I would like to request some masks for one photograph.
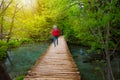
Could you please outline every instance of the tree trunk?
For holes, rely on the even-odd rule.
[[[107,80],[115,80],[113,74],[110,61],[110,55],[108,55],[106,56],[107,66]]]
[[[8,36],[7,40],[7,44],[8,43],[11,37],[12,31],[14,26],[14,22],[17,11],[17,8],[18,4],[16,4],[14,12],[12,18],[11,24]]]
[[[106,39],[105,44],[106,46],[105,51],[106,55],[107,67],[107,80],[115,80],[113,74],[111,66],[110,59],[109,46],[110,32],[110,23],[108,23],[106,29],[107,33],[106,34]]]
[[[12,2],[14,0],[9,0],[11,1],[7,4],[4,3],[6,3],[5,0],[2,0],[0,6],[0,16],[1,20],[0,29],[0,40],[3,40],[5,35],[4,34],[3,32],[4,28],[4,20],[5,12],[8,8]]]
[[[0,38],[2,41],[3,37],[3,26],[4,22],[3,24],[4,20],[4,13],[1,13],[0,18],[1,16],[1,20],[0,31]],[[4,0],[3,0],[1,4],[1,9],[3,12],[4,8]]]
[[[107,80],[111,80],[111,74],[110,71],[111,73],[110,68],[111,64],[110,63],[110,56],[108,55],[106,55],[107,67],[107,73],[106,77],[107,75]],[[107,52],[106,54],[108,54]]]
[[[2,41],[3,37],[3,15],[1,16],[1,20],[0,31],[0,38]]]

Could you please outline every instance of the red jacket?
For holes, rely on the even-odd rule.
[[[58,37],[60,34],[60,30],[58,29],[53,29],[52,31],[52,35],[56,37]]]

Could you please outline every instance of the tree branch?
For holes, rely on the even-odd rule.
[[[119,45],[120,44],[120,40],[119,40],[112,52],[111,54],[114,54],[115,52],[115,51]]]
[[[1,5],[0,3],[0,8],[1,8],[4,2],[4,0],[2,0]]]
[[[96,35],[94,30],[89,26],[89,28],[94,37],[96,37],[98,40],[98,36]]]
[[[14,0],[11,0],[8,4],[4,9],[3,11],[2,9],[2,12],[0,14],[1,15],[5,12],[12,2]],[[2,6],[2,5],[1,4],[1,6]]]

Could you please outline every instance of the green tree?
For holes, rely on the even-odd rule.
[[[77,42],[77,40],[83,44],[91,47],[90,51],[92,52],[94,51],[98,53],[96,54],[102,54],[105,56],[107,64],[106,68],[107,70],[107,74],[106,76],[107,80],[114,80],[114,78],[111,67],[110,61],[110,57],[113,53],[118,48],[120,41],[118,38],[120,37],[118,36],[120,31],[119,31],[120,29],[118,28],[120,19],[118,19],[120,16],[120,10],[119,1],[118,0],[112,1],[108,1],[90,0],[92,1],[88,0],[84,1],[80,0],[78,1],[74,1],[70,2],[74,4],[71,5],[70,3],[69,9],[67,6],[67,10],[65,7],[65,13],[64,15],[59,22],[60,25],[64,26],[64,31],[63,31],[66,36],[67,39],[70,40],[72,39],[72,40]],[[113,52],[110,52],[110,50],[113,50]],[[117,32],[115,31],[116,29],[117,31]],[[75,39],[76,37],[76,40],[73,39]]]

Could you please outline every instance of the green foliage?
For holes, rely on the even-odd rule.
[[[4,41],[0,41],[0,61],[4,61],[5,60],[7,56],[6,52],[7,48],[7,43]]]
[[[8,44],[10,48],[15,48],[20,46],[21,42],[17,40],[10,40]]]
[[[95,67],[95,70],[98,71],[100,70],[100,67]]]
[[[119,40],[118,38],[117,38],[119,33],[120,32],[118,27],[112,25],[115,24],[115,25],[119,26],[119,24],[118,24],[120,19],[117,19],[118,16],[119,18],[119,14],[118,14],[120,11],[118,7],[116,7],[116,3],[119,4],[118,1],[118,0],[111,2],[106,3],[105,1],[103,2],[102,3],[97,0],[96,1],[92,0],[92,1],[87,0],[83,2],[82,1],[78,2],[79,4],[74,5],[69,8],[66,12],[63,17],[59,22],[60,25],[61,23],[63,27],[64,25],[64,34],[69,42],[71,39],[76,42],[81,42],[81,44],[83,44],[87,45],[91,47],[91,51],[97,51],[97,49],[101,49],[101,50],[106,48],[105,44],[102,42],[106,41],[106,37],[107,35],[106,33],[108,25],[109,23],[110,29],[110,40],[108,41],[109,45],[109,48],[113,49],[114,48],[116,44],[115,43],[117,42],[116,39]],[[82,4],[85,7],[81,7]],[[73,3],[74,3],[74,1],[70,1]],[[118,21],[116,22],[114,23],[114,21]],[[76,38],[76,40],[73,39]],[[111,23],[112,21],[113,23]]]
[[[20,41],[19,43],[23,44],[27,44],[32,43],[32,40],[28,38],[25,38],[21,40]]]
[[[25,77],[21,75],[21,76],[16,77],[15,80],[23,80],[24,78]]]
[[[17,8],[18,11],[15,16],[14,27],[12,30],[11,38],[12,37],[22,39],[26,38],[31,39],[35,41],[39,41],[50,40],[52,25],[55,24],[59,27],[63,35],[64,34],[69,42],[76,42],[87,45],[93,47],[95,43],[101,45],[99,46],[103,46],[103,44],[100,44],[102,38],[104,42],[105,41],[106,33],[106,28],[109,22],[110,24],[110,31],[111,35],[110,39],[112,41],[108,43],[110,43],[110,46],[112,49],[116,42],[116,38],[120,35],[120,29],[118,28],[119,26],[120,18],[119,1],[117,0],[110,2],[95,0],[89,1],[91,0],[85,0],[87,1],[81,0],[77,0],[79,1],[73,0],[49,0],[37,0],[37,2],[36,6],[32,9],[28,9],[24,8],[25,6],[21,9]],[[5,15],[3,16],[5,17],[4,24],[4,31],[5,33],[9,33],[9,30],[11,26],[11,22],[16,3],[13,0],[13,2],[9,8],[7,10]],[[91,32],[90,27],[91,27],[94,32],[95,33]],[[96,34],[97,38],[93,35]]]

